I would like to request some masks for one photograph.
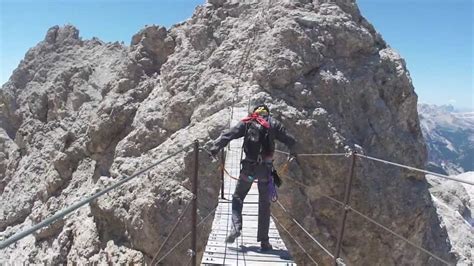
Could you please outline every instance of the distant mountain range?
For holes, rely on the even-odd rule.
[[[418,109],[422,131],[428,148],[428,169],[437,172],[448,174],[457,174],[468,171],[474,171],[474,112],[458,112],[451,106],[440,106],[424,104],[419,104]]]

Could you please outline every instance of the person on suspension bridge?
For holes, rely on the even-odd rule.
[[[294,155],[293,148],[296,141],[294,137],[288,133],[284,126],[270,115],[270,111],[266,104],[259,104],[253,110],[252,114],[244,118],[236,125],[227,131],[222,133],[218,139],[214,140],[210,152],[214,156],[232,140],[237,138],[244,137],[243,149],[245,153],[245,157],[241,162],[241,169],[239,177],[232,200],[232,228],[225,242],[232,243],[241,235],[242,225],[242,216],[243,202],[252,185],[254,180],[258,180],[259,200],[258,223],[257,241],[261,243],[261,251],[268,251],[273,249],[269,241],[269,237],[270,209],[271,199],[276,192],[274,185],[277,181],[272,178],[277,175],[273,167],[273,154],[275,150],[275,139],[285,144],[291,150],[290,154]]]

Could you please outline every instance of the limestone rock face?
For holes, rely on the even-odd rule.
[[[170,101],[173,90],[168,91],[161,83],[160,68],[174,49],[173,38],[167,38],[167,31],[157,27],[146,28],[135,36],[129,48],[117,43],[104,43],[97,39],[83,41],[78,36],[78,30],[69,25],[62,28],[54,27],[49,30],[45,40],[30,50],[9,81],[2,87],[1,138],[1,202],[0,227],[2,239],[43,220],[49,216],[127,175],[131,174],[182,148],[198,138],[205,139],[211,133],[215,136],[212,128],[223,125],[218,118],[225,117],[224,113],[206,117],[205,122],[198,124],[191,121],[189,112],[171,112],[168,105],[180,105],[186,111],[186,99]],[[14,262],[20,259],[33,263],[86,263],[90,262],[135,263],[149,262],[192,197],[190,190],[193,163],[192,150],[187,150],[143,176],[108,194],[63,220],[60,220],[0,252],[0,260]],[[216,204],[218,188],[217,162],[211,163],[207,155],[201,158],[199,213],[201,218],[208,214]],[[178,261],[190,245],[188,240],[179,250],[167,257],[168,262]],[[189,212],[174,236],[182,237],[190,228]],[[207,226],[200,230],[201,247],[205,242]],[[194,93],[186,92],[188,99],[194,98]],[[176,242],[174,237],[165,249]]]
[[[85,196],[141,169],[199,139],[205,144],[227,127],[232,104],[243,106],[266,100],[272,111],[298,139],[297,150],[301,153],[347,152],[350,148],[377,157],[418,167],[424,167],[426,156],[416,108],[417,99],[404,61],[361,15],[354,0],[235,1],[213,0],[197,8],[192,18],[168,30],[155,26],[146,27],[134,36],[130,46],[103,43],[97,39],[82,41],[72,26],[49,29],[45,40],[29,51],[1,92],[1,165],[1,187],[0,237],[4,238],[39,221]],[[193,162],[192,150],[187,150],[94,202],[89,206],[0,252],[0,260],[61,263],[86,262],[147,263],[151,260],[192,197],[190,190]],[[446,260],[451,260],[446,233],[440,226],[424,176],[358,158],[351,204],[355,208]],[[342,210],[325,198],[323,193],[342,200],[350,160],[344,157],[314,158],[302,157],[292,164],[284,185],[279,192],[280,199],[303,225],[330,250],[334,250]],[[435,264],[433,259],[370,224],[354,214],[349,214],[341,257],[348,263],[356,265]],[[217,202],[219,183],[218,163],[201,152],[199,179],[199,220],[209,214]],[[330,264],[329,258],[298,231],[278,208],[274,207],[274,212],[320,262]],[[183,255],[189,246],[186,242],[164,260],[169,264],[186,264]],[[186,218],[165,250],[189,232],[189,222]],[[287,244],[299,264],[310,262],[287,237]],[[199,230],[199,249],[206,242],[212,218]],[[290,180],[296,180],[306,185],[300,186]],[[278,165],[284,158],[277,158]]]
[[[474,245],[474,219],[473,215],[474,209],[474,186],[456,182],[429,175],[427,177],[431,186],[430,190],[443,226],[446,226],[450,241],[452,244],[452,251],[456,257],[457,261],[457,265],[471,265],[474,260],[474,255],[473,251]],[[473,182],[474,178],[474,172],[465,172],[455,177],[460,179]]]

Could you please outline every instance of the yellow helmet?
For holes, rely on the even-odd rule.
[[[261,116],[265,116],[269,115],[269,109],[265,104],[261,104],[261,105],[256,106],[253,111],[253,113],[256,113],[260,115]]]

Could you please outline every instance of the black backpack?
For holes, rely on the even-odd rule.
[[[269,150],[269,130],[263,126],[255,120],[252,120],[246,123],[246,129],[243,146],[245,152],[248,158],[257,161],[259,157],[264,151]]]

